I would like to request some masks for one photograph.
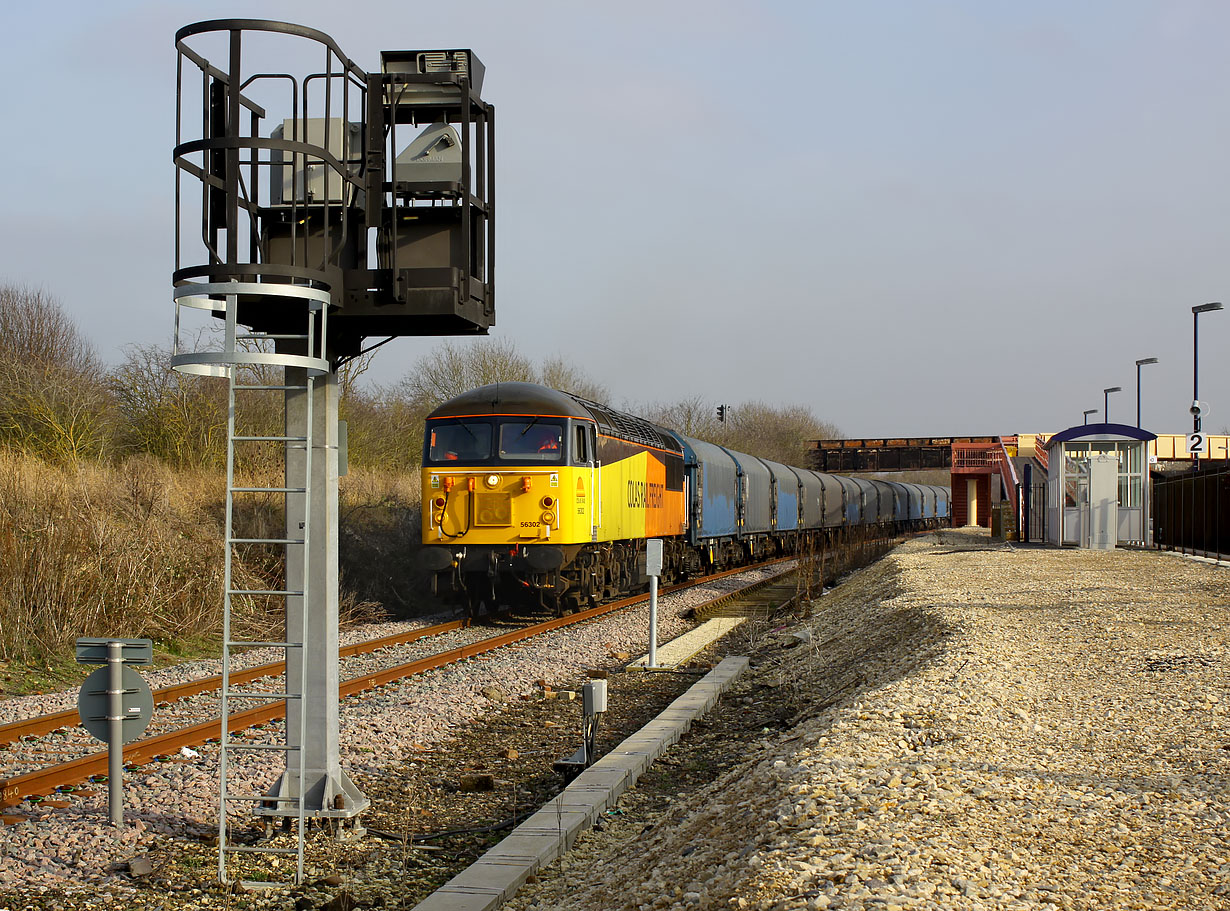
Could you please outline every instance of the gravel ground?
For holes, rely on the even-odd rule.
[[[106,786],[64,795],[66,807],[25,803],[4,813],[26,819],[0,828],[0,907],[60,907],[86,907],[103,902],[122,902],[131,906],[136,895],[131,879],[111,866],[146,853],[165,852],[170,844],[190,845],[216,830],[217,746],[205,745],[197,758],[148,765],[129,772],[126,781],[127,827],[119,835],[106,826]],[[542,692],[538,682],[577,680],[588,669],[616,664],[614,656],[642,651],[647,644],[647,606],[627,609],[581,626],[560,630],[480,658],[371,691],[343,703],[341,715],[342,765],[354,778],[371,780],[402,773],[402,764],[463,731],[504,699]],[[664,641],[692,627],[683,613],[714,595],[784,569],[778,567],[739,575],[659,599],[659,637]],[[238,772],[229,778],[233,789],[253,789],[273,782],[279,757],[243,753]],[[23,698],[20,716],[74,702],[75,694]],[[257,742],[281,740],[281,726],[274,723],[257,732]],[[368,628],[368,636],[388,635],[394,627]],[[166,671],[155,685],[174,682],[176,672]],[[189,677],[212,671],[195,661]],[[196,891],[203,908],[216,898]],[[455,646],[451,638],[445,643],[432,639],[435,648]],[[332,870],[316,869],[312,876],[327,876]]]
[[[825,596],[816,615],[793,628],[753,630],[743,642],[723,642],[724,652],[756,655],[753,673],[621,802],[620,810],[506,906],[512,911],[535,909],[841,909],[1230,908],[1230,743],[1226,707],[1230,697],[1230,570],[1153,552],[1053,550],[994,545],[977,529],[942,531],[907,543]]]
[[[1061,551],[990,544],[984,532],[964,528],[916,538],[828,593],[799,622],[744,625],[705,658],[751,654],[754,669],[563,860],[533,879],[507,908],[534,909],[823,909],[1230,908],[1229,570],[1158,553]],[[375,801],[371,825],[420,832],[446,820],[494,819],[521,806],[511,764],[482,755],[488,743],[554,758],[575,722],[575,703],[520,702],[512,694],[541,693],[538,680],[563,681],[643,646],[644,611],[621,618],[371,694],[343,711],[344,762]],[[215,850],[189,840],[183,817],[199,810],[202,833],[212,825],[216,769],[208,751],[200,762],[154,771],[139,833],[112,847],[96,800],[3,831],[0,907],[89,907],[115,901],[133,908],[216,908],[220,897],[173,882],[174,894],[103,872],[109,859],[172,853],[206,880]],[[312,871],[325,878],[298,899],[303,908],[411,907],[424,889],[447,878],[449,865],[479,854],[495,836],[459,848],[453,857],[369,839]],[[471,769],[493,772],[497,789],[485,799],[457,793],[456,776]],[[285,897],[234,896],[230,907],[291,907]],[[59,847],[77,832],[83,839],[75,868]],[[511,697],[499,706],[479,692],[494,685]],[[663,612],[679,630],[686,626],[674,604]],[[411,815],[427,808],[440,815],[416,823]],[[173,794],[199,780],[196,797]]]

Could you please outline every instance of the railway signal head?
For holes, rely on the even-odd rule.
[[[717,417],[720,423],[726,421],[727,405],[718,405],[717,408]]]

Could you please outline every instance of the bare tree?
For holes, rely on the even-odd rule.
[[[716,418],[716,406],[696,396],[670,403],[656,403],[633,407],[629,409],[660,425],[688,436],[707,440],[711,440],[719,436],[721,425]]]
[[[587,400],[600,403],[606,402],[611,394],[606,386],[588,376],[583,370],[568,362],[559,354],[546,360],[538,370],[538,381],[552,388],[571,393]]]
[[[149,453],[171,464],[181,466],[218,465],[225,459],[227,416],[225,385],[221,380],[182,374],[171,368],[169,346],[134,345],[126,348],[124,361],[110,373],[110,383],[121,416],[120,445],[127,451]]]
[[[58,462],[101,457],[108,449],[113,429],[112,403],[103,380],[103,368],[94,351],[56,300],[43,291],[10,285],[0,285],[0,443]]]
[[[486,339],[465,344],[445,341],[430,353],[419,359],[392,391],[405,402],[426,413],[441,403],[473,388],[497,382],[521,381],[532,382],[537,380],[537,373],[531,360],[518,352],[514,343],[506,339]]]
[[[101,363],[91,347],[58,302],[43,290],[0,283],[0,359],[28,364],[53,365],[63,371],[80,375],[101,374]]]
[[[816,439],[828,439],[840,437],[840,431],[835,425],[818,419],[809,408],[799,405],[775,406],[759,401],[750,401],[731,407],[727,413],[727,420],[715,441],[741,451],[790,465],[805,466],[808,460],[808,441]]]

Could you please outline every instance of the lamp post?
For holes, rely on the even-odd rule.
[[[1087,425],[1088,423],[1088,416],[1097,413],[1097,409],[1091,409],[1083,411],[1084,419],[1084,424]]]
[[[1221,302],[1212,302],[1192,307],[1193,317],[1193,403],[1191,409],[1193,416],[1193,433],[1199,433],[1201,429],[1201,409],[1199,404],[1198,387],[1198,318],[1201,313],[1224,309]]]
[[[1142,359],[1136,361],[1137,373],[1137,428],[1141,429],[1141,367],[1144,365],[1154,364],[1158,363],[1158,358],[1154,357]]]
[[[1114,387],[1109,387],[1104,389],[1104,410],[1103,410],[1105,422],[1109,423],[1109,417],[1108,404],[1109,394],[1121,391],[1121,387],[1116,386]]]

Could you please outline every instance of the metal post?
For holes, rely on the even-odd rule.
[[[113,640],[107,644],[107,662],[109,671],[108,702],[108,784],[109,816],[111,824],[117,828],[123,829],[123,723],[125,716],[123,701],[123,641]]]
[[[650,606],[649,629],[649,649],[647,667],[657,667],[656,657],[657,643],[657,610],[658,588],[658,576],[653,574],[650,578]]]
[[[1224,309],[1220,302],[1212,302],[1193,307],[1193,412],[1193,433],[1200,433],[1202,424],[1201,414],[1198,405],[1199,400],[1198,387],[1198,318],[1201,313]]]
[[[1022,543],[1030,543],[1030,530],[1032,497],[1033,493],[1032,486],[1032,463],[1026,463],[1023,467],[1023,478],[1021,502],[1022,508]]]
[[[1199,402],[1198,387],[1198,320],[1200,309],[1193,307],[1193,404]],[[1201,429],[1201,414],[1196,410],[1193,414],[1193,433],[1199,433]]]
[[[1108,406],[1109,394],[1121,391],[1121,387],[1109,387],[1104,389],[1104,406],[1103,413],[1105,422],[1109,424],[1109,413]]]
[[[1156,364],[1160,361],[1155,357],[1141,359],[1136,360],[1137,372],[1137,428],[1139,429],[1142,423],[1141,414],[1141,367],[1145,365]]]

